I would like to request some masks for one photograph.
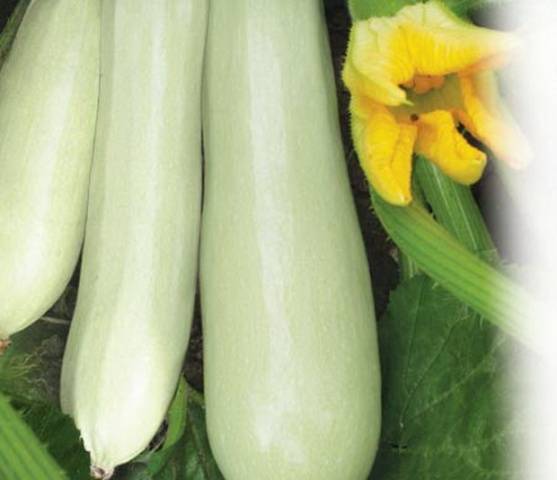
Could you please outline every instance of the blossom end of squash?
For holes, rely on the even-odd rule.
[[[90,474],[91,478],[98,480],[110,480],[112,477],[114,473],[114,469],[106,469],[96,466],[92,465],[90,469]]]

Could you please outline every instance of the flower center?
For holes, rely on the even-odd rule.
[[[458,115],[465,110],[462,99],[461,91],[457,75],[448,75],[444,76],[415,76],[412,81],[402,86],[407,89],[407,97],[411,104],[392,107],[391,111],[398,121],[410,122],[414,123],[418,121],[421,115],[435,111],[444,110]]]
[[[417,94],[423,94],[428,92],[431,90],[436,90],[441,88],[444,84],[445,80],[445,76],[427,75],[415,75],[411,80],[402,84],[402,87],[411,90]]]

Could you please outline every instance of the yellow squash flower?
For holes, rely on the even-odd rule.
[[[466,141],[458,129],[462,124],[471,134],[486,145],[501,159],[516,167],[525,163],[530,155],[526,140],[506,110],[499,96],[493,70],[506,62],[519,43],[515,35],[474,26],[460,19],[437,0],[405,7],[393,17],[377,17],[355,23],[352,29],[342,78],[351,93],[352,131],[355,145],[361,164],[372,186],[388,202],[399,205],[411,203],[412,152],[424,155],[450,177],[463,184],[472,184],[480,178],[486,163],[486,155]]]

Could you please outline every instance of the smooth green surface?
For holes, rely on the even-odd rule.
[[[68,478],[29,428],[12,407],[2,393],[0,393],[0,478],[8,480],[67,480]]]
[[[387,313],[379,323],[379,331],[384,392],[383,428],[380,447],[370,480],[499,480],[515,478],[518,466],[509,461],[508,454],[524,432],[524,426],[516,414],[511,417],[509,400],[513,394],[510,383],[502,374],[509,343],[490,324],[424,275],[418,276],[401,284],[392,294]]]
[[[204,125],[206,175],[201,254],[201,291],[204,327],[205,389],[209,439],[218,465],[227,480],[358,480],[366,478],[376,451],[380,419],[380,384],[374,313],[369,273],[352,198],[340,138],[334,81],[321,0],[215,0],[211,1],[204,90]]]
[[[40,317],[62,293],[74,269],[83,239],[86,206],[97,105],[98,83],[99,0],[35,0],[28,9],[9,55],[0,74],[0,340],[22,329]]]
[[[94,466],[106,472],[136,456],[146,447],[160,426],[175,391],[189,336],[196,283],[201,184],[201,133],[200,90],[202,59],[206,29],[206,0],[157,0],[139,3],[134,0],[105,0],[102,5],[101,84],[98,126],[79,294],[63,364],[61,397],[63,409],[74,417]]]

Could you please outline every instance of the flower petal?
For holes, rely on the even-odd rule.
[[[346,61],[343,73],[344,82],[352,94],[362,94],[380,103],[387,105],[399,105],[405,103],[406,97],[405,91],[398,86],[413,78],[414,72],[411,60],[408,56],[404,32],[398,27],[396,17],[386,18],[382,17],[378,18],[373,17],[367,20],[355,22],[351,30]]]
[[[426,3],[405,7],[398,13],[406,33],[409,52],[414,62],[416,74],[421,75],[444,75],[474,68],[491,68],[494,62],[498,62],[500,57],[507,58],[510,51],[515,49],[519,44],[517,37],[512,34],[479,27],[460,19],[439,1],[431,1]]]
[[[397,205],[407,205],[412,201],[411,189],[412,154],[417,132],[417,126],[404,123],[399,124],[389,110],[381,105],[352,98],[351,104],[352,118],[352,130],[356,148],[361,165],[368,179],[376,191],[388,202]]]
[[[353,24],[342,78],[352,94],[361,94],[383,105],[396,106],[408,103],[406,93],[400,86],[406,84],[416,85],[420,92],[427,91],[436,85],[430,81],[424,83],[422,77],[438,77],[462,71],[477,71],[490,68],[508,58],[509,52],[518,46],[518,40],[513,34],[496,31],[475,26],[460,19],[438,0],[404,7],[393,17],[374,17]]]
[[[469,131],[491,149],[497,157],[516,168],[523,167],[531,159],[531,152],[528,142],[512,117],[507,111],[499,96],[495,76],[490,72],[485,72],[473,75],[461,75],[459,79],[462,101],[466,112],[458,112],[458,118]]]
[[[415,148],[416,152],[423,155],[438,166],[446,174],[458,182],[465,184],[470,184],[475,182],[480,178],[486,163],[486,154],[468,144],[458,131],[453,116],[448,111],[438,110],[420,116],[417,120],[418,134]]]

